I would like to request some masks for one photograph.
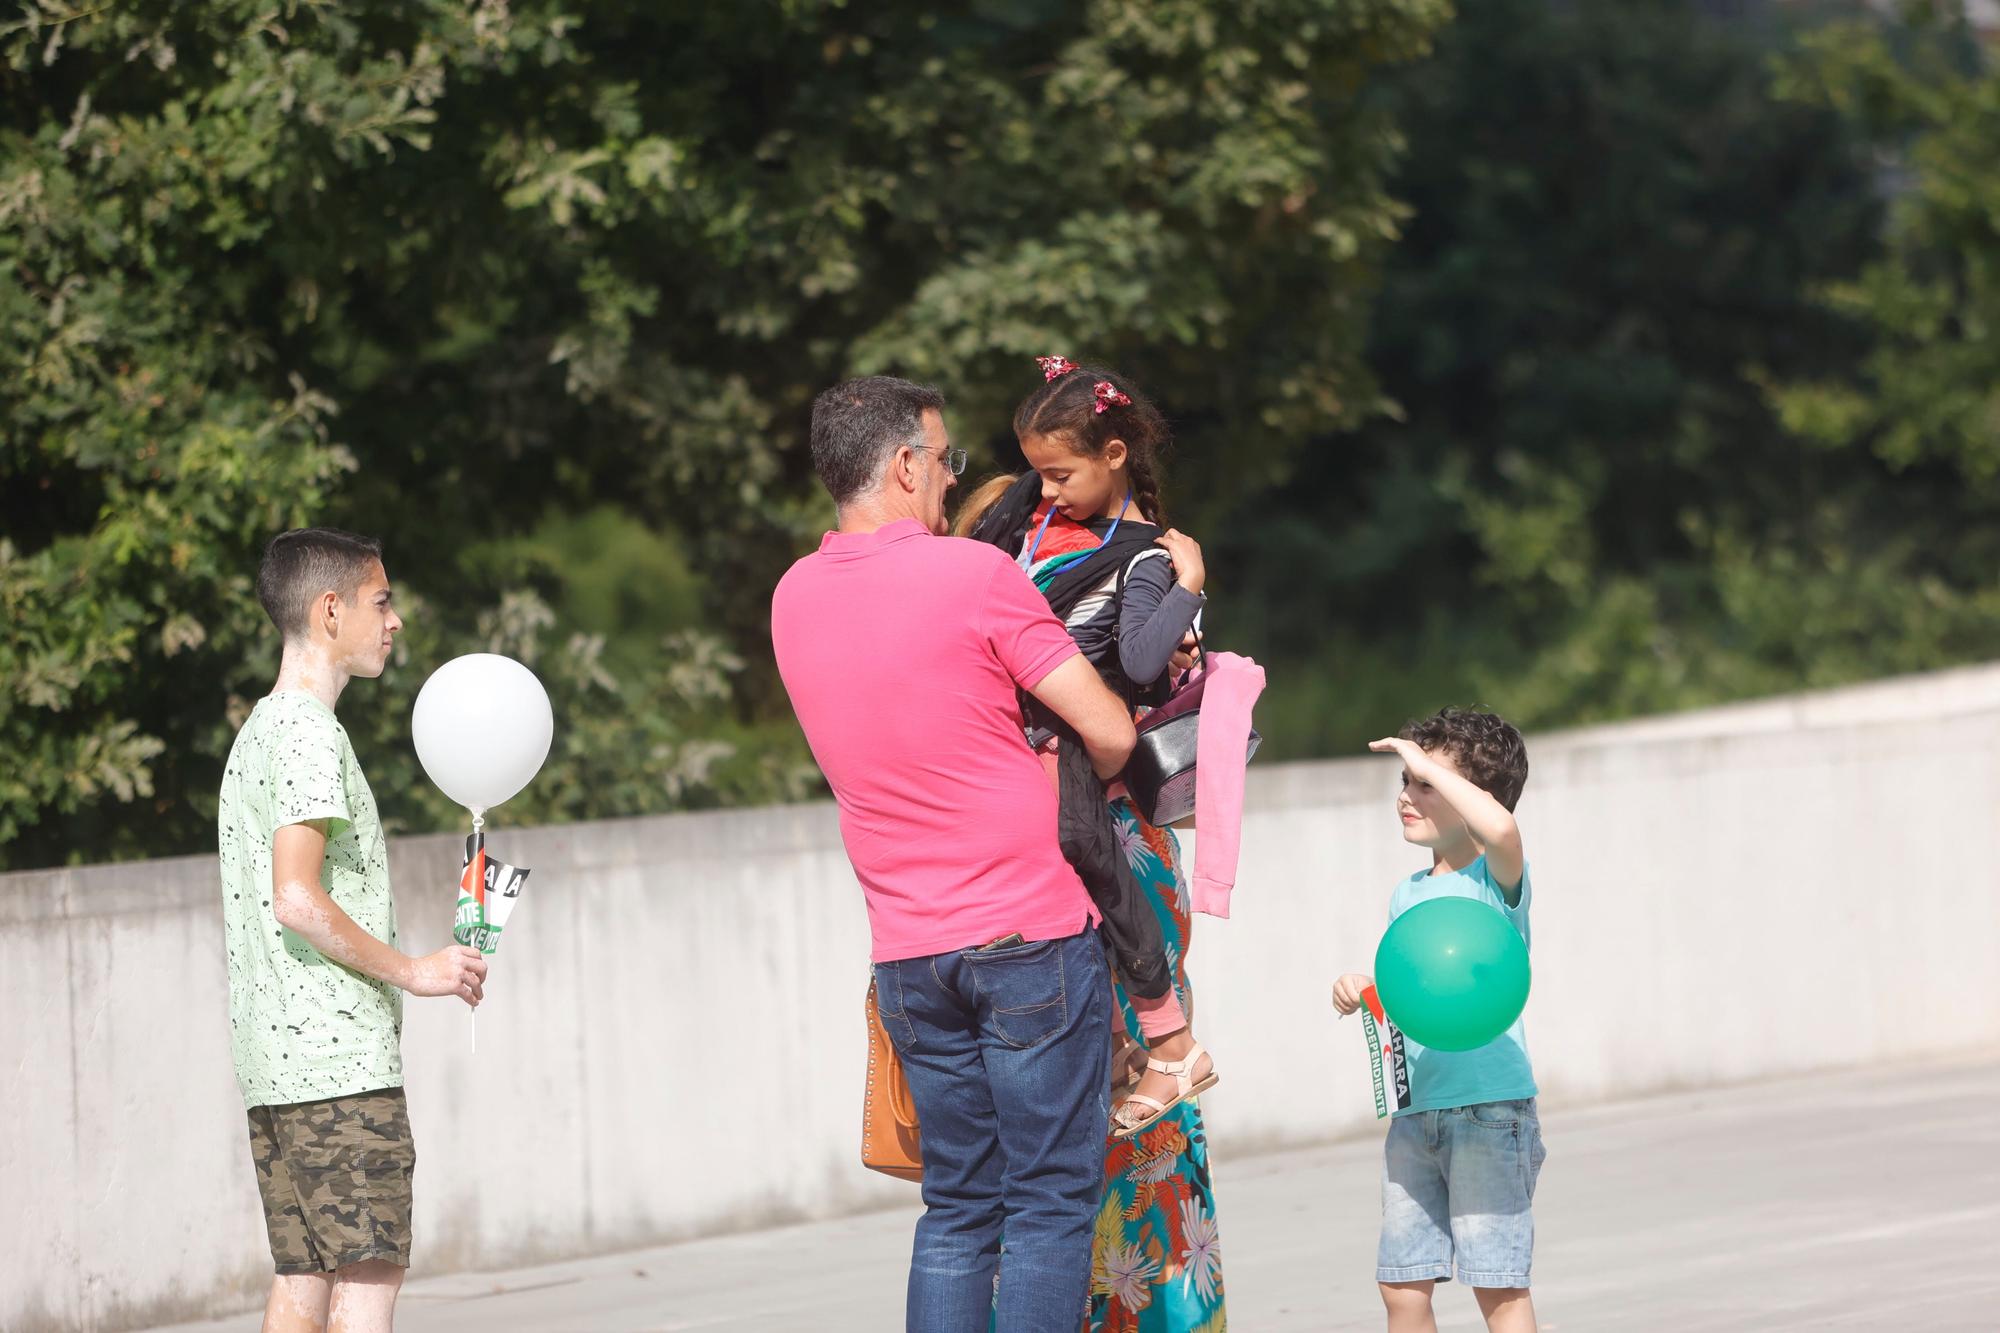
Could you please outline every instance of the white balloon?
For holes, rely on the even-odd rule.
[[[479,653],[457,657],[437,669],[424,684],[415,703],[412,720],[413,740],[422,766],[434,784],[455,801],[476,812],[495,807],[519,792],[537,773],[549,753],[553,732],[552,712],[546,691],[533,673],[523,664],[502,655]]]

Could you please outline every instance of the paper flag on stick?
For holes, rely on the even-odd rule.
[[[483,829],[477,829],[466,838],[453,936],[458,944],[474,948],[489,957],[496,952],[499,938],[530,873],[526,868],[517,868],[486,855]],[[473,1048],[476,1052],[476,1010],[473,1016]]]
[[[1408,1067],[1403,1039],[1383,1010],[1375,988],[1371,985],[1362,991],[1363,1007],[1361,1011],[1365,1037],[1369,1046],[1372,1082],[1377,1116],[1383,1118],[1408,1107],[1412,1100]]]
[[[459,944],[476,948],[489,957],[497,951],[499,938],[530,873],[528,869],[514,867],[486,854],[483,831],[467,835],[453,936]]]

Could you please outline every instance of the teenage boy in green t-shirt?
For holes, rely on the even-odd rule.
[[[349,679],[381,675],[400,622],[376,541],[330,528],[281,532],[268,546],[258,578],[258,597],[285,640],[274,690],[256,705],[233,743],[220,792],[218,831],[234,1065],[248,1113],[249,1135],[276,1271],[263,1326],[265,1333],[387,1331],[409,1256],[414,1147],[402,1089],[400,991],[480,1002],[486,965],[477,950],[454,945],[418,959],[399,952],[383,834],[369,787],[333,709]]]
[[[1486,1046],[1463,1052],[1431,1051],[1396,1033],[1408,1078],[1408,1099],[1396,1112],[1386,1139],[1377,1279],[1391,1333],[1423,1333],[1436,1328],[1431,1302],[1434,1284],[1455,1276],[1472,1289],[1491,1333],[1534,1333],[1536,1325],[1529,1288],[1534,1232],[1531,1203],[1544,1155],[1533,1074],[1519,1020]],[[1517,729],[1492,713],[1448,708],[1369,748],[1400,757],[1405,771],[1397,808],[1405,840],[1430,850],[1433,865],[1401,882],[1391,896],[1390,920],[1424,900],[1455,896],[1482,900],[1505,914],[1527,942],[1531,889],[1521,834],[1513,813],[1529,773],[1525,745]],[[1333,1004],[1343,1015],[1358,1009],[1371,977],[1348,973],[1334,983]]]

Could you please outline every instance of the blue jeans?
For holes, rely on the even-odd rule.
[[[1079,1329],[1085,1322],[1092,1265],[1093,1226],[1103,1193],[1105,1138],[1107,1132],[1111,1005],[1106,963],[1095,929],[1074,936],[985,952],[971,949],[874,965],[880,1015],[904,1065],[920,1126],[925,1213],[917,1224],[907,1298],[907,1328],[920,1333],[1016,1333]]]
[[[1535,1098],[1406,1113],[1393,1119],[1386,1140],[1382,1193],[1383,1221],[1378,1253],[1378,1282],[1403,1282],[1457,1279],[1470,1287],[1529,1288],[1534,1236],[1532,1198],[1545,1155]]]

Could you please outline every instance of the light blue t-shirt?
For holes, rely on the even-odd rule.
[[[1410,1087],[1410,1106],[1395,1112],[1398,1117],[1419,1111],[1453,1108],[1485,1102],[1525,1099],[1537,1094],[1526,1045],[1524,1024],[1519,1018],[1504,1034],[1483,1046],[1461,1052],[1431,1051],[1402,1034]],[[1516,901],[1510,906],[1482,856],[1461,871],[1419,872],[1399,884],[1391,896],[1390,921],[1421,902],[1441,897],[1465,897],[1484,902],[1501,910],[1531,946],[1529,915],[1532,884],[1525,864]]]

